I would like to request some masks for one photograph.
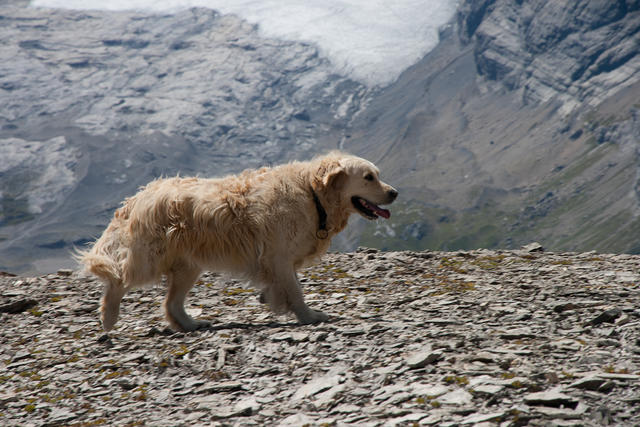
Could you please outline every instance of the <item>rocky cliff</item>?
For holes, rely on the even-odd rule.
[[[258,294],[242,287],[240,283],[209,274],[203,276],[187,300],[190,314],[213,321],[211,329],[182,334],[167,329],[161,312],[162,287],[131,292],[123,300],[121,318],[115,330],[106,335],[100,330],[98,306],[102,286],[93,279],[68,270],[40,277],[0,277],[0,322],[0,423],[4,425],[164,425],[379,426],[438,425],[567,426],[637,425],[640,421],[640,312],[637,307],[640,259],[636,256],[538,252],[534,246],[530,250],[453,252],[380,252],[370,249],[328,256],[325,262],[300,274],[309,304],[330,314],[329,323],[301,326],[271,314],[258,301]]]

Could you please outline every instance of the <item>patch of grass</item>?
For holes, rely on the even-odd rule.
[[[72,363],[76,362],[81,359],[80,358],[79,355],[75,354],[66,359],[65,363]]]
[[[629,370],[625,368],[617,370],[613,365],[609,365],[603,368],[603,370],[607,373],[622,374],[629,374]]]
[[[36,317],[41,317],[43,314],[43,312],[38,309],[38,306],[35,306],[27,310],[32,315]]]
[[[248,293],[252,293],[255,292],[251,289],[239,287],[236,287],[232,288],[225,288],[222,292],[224,295],[229,296],[235,296],[244,294]]]
[[[104,376],[103,380],[118,378],[132,374],[130,373],[132,372],[128,369],[124,369],[126,370],[117,370],[107,374]]]
[[[473,260],[471,264],[475,265],[485,270],[491,270],[499,268],[502,262],[506,257],[506,255],[501,254],[495,255],[483,256]]]
[[[536,193],[533,197],[533,200],[538,200],[550,191],[555,192],[557,188],[561,188],[565,184],[574,180],[580,176],[586,171],[593,166],[607,155],[611,146],[609,145],[605,145],[601,146],[598,146],[586,152],[577,160],[570,164],[560,173],[549,180],[538,188]]]
[[[48,380],[44,380],[37,383],[36,388],[40,389],[45,387],[49,385],[50,383],[50,381]]]
[[[447,376],[444,378],[444,382],[448,384],[467,385],[469,384],[469,381],[468,377],[464,376]]]
[[[463,274],[467,272],[468,271],[461,267],[465,264],[460,260],[458,260],[446,257],[443,257],[440,262],[439,267],[441,268],[445,268],[454,271],[454,272]]]
[[[177,357],[182,357],[190,352],[190,350],[184,345],[180,345],[180,347],[171,351],[172,354]]]
[[[606,218],[605,220],[598,223],[595,229],[592,237],[584,243],[590,247],[597,248],[601,242],[615,234],[622,235],[621,232],[625,225],[629,225],[632,218],[632,212],[623,211],[611,217]]]
[[[333,278],[349,278],[352,276],[347,273],[344,269],[336,266],[336,265],[330,263],[319,266],[320,273],[328,274]]]
[[[145,384],[140,384],[134,391],[138,393],[134,395],[134,400],[139,401],[144,401],[148,398],[147,391],[147,385]]]
[[[571,265],[574,263],[570,260],[554,260],[556,261],[551,261],[550,264],[555,265]]]

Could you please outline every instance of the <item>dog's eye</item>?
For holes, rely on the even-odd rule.
[[[374,176],[372,174],[369,174],[365,175],[364,179],[368,181],[372,181],[374,180]]]

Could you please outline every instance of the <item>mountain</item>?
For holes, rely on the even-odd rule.
[[[264,164],[274,164],[339,147],[378,162],[384,178],[402,191],[390,221],[371,224],[356,220],[334,247],[342,250],[359,244],[389,249],[511,247],[536,239],[550,249],[638,252],[638,162],[640,78],[640,1],[547,2],[543,1],[462,1],[449,24],[441,28],[439,44],[392,83],[381,88],[340,73],[314,44],[265,37],[253,23],[201,7],[173,13],[83,11],[29,8],[25,2],[0,0],[0,88],[0,270],[45,272],[72,265],[68,250],[98,236],[121,200],[154,177],[179,174],[221,175]]]
[[[640,87],[640,1],[549,2],[548,1],[462,1],[450,25],[442,29],[439,46],[373,99],[352,125],[352,137],[344,148],[366,154],[381,165],[391,182],[400,187],[402,210],[396,206],[392,220],[364,230],[361,244],[390,248],[469,249],[479,247],[515,247],[535,239],[551,249],[640,253],[639,187]]]
[[[8,41],[0,46],[0,62],[0,204],[0,268],[15,271],[49,271],[71,263],[69,250],[98,236],[121,201],[138,187],[157,177],[179,174],[222,175],[265,164],[279,163],[336,147],[346,123],[370,91],[365,85],[335,74],[329,63],[309,44],[262,38],[255,27],[232,15],[222,15],[210,9],[191,9],[175,14],[163,14],[37,9],[11,3],[0,6],[0,39]]]

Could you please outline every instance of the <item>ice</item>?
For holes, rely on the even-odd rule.
[[[400,73],[420,59],[438,43],[438,28],[443,25],[452,17],[458,0],[400,0],[394,1],[370,0],[164,0],[33,0],[31,6],[39,7],[118,11],[131,10],[153,13],[173,13],[192,7],[205,7],[217,10],[224,14],[234,14],[257,26],[263,37],[306,42],[316,45],[322,54],[331,61],[337,72],[369,85],[385,85],[394,81]]]

